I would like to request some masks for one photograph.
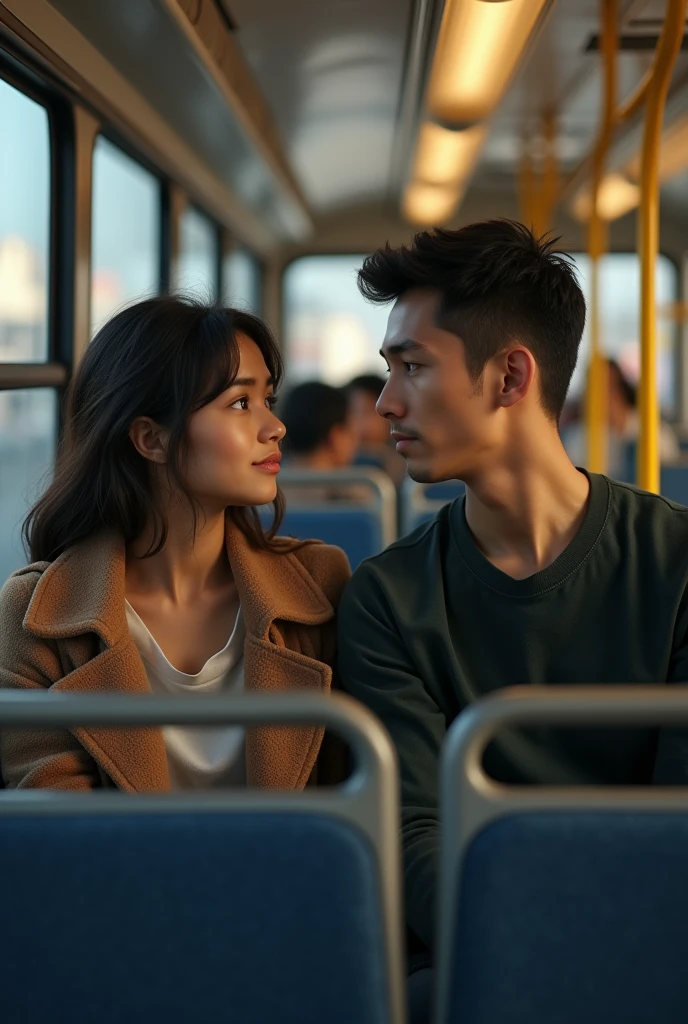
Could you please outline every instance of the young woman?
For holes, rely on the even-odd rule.
[[[334,652],[334,610],[350,572],[344,552],[317,542],[296,543],[275,537],[283,509],[277,484],[284,427],[272,410],[282,370],[279,352],[265,324],[247,313],[166,296],[141,302],[117,314],[91,341],[69,388],[64,435],[52,484],[28,515],[23,532],[33,563],[12,575],[0,592],[0,687],[76,693],[225,694],[235,692],[328,692]],[[115,786],[132,792],[247,784],[291,789],[338,774],[342,763],[321,729],[221,728],[106,729],[93,727],[61,732],[3,731],[0,735],[0,763],[5,786],[74,789]],[[254,506],[275,503],[273,527],[264,532]]]

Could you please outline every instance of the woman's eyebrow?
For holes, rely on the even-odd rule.
[[[256,378],[248,377],[238,378],[231,383],[230,388],[239,387],[253,387],[257,386],[257,382]],[[270,375],[266,380],[266,387],[274,386],[274,378]]]

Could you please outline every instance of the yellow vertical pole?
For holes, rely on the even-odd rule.
[[[659,408],[657,384],[657,334],[655,284],[655,270],[659,244],[659,179],[658,172],[662,124],[667,91],[684,32],[687,0],[669,0],[647,93],[641,167],[641,197],[638,227],[638,243],[641,267],[641,297],[640,312],[641,334],[641,374],[639,394],[640,428],[638,455],[637,482],[644,489],[658,493],[660,484],[659,441]]]
[[[589,315],[591,350],[586,393],[587,465],[592,472],[606,472],[608,457],[607,422],[608,390],[606,364],[602,350],[600,333],[599,262],[608,247],[608,227],[598,212],[598,196],[604,172],[606,156],[613,131],[616,93],[616,63],[618,23],[618,0],[601,0],[600,11],[604,85],[603,100],[603,114],[599,137],[593,154],[592,201],[588,235],[588,250],[591,261],[591,297]]]

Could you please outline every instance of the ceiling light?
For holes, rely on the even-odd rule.
[[[481,120],[489,116],[499,101],[540,20],[540,16],[552,0],[447,0],[443,17],[429,84],[428,103],[431,114],[439,120],[453,124],[465,124]]]
[[[621,217],[639,205],[640,199],[640,188],[619,173],[609,173],[602,181],[598,192],[597,207],[599,215],[604,221],[612,221]],[[589,220],[592,212],[592,204],[591,189],[589,185],[579,191],[573,201],[571,208],[574,215],[579,221],[585,222]]]
[[[406,188],[402,203],[402,211],[405,218],[411,223],[423,226],[438,226],[449,220],[457,206],[462,194],[462,189],[457,186],[438,185],[426,184],[422,182],[411,182]]]
[[[470,177],[487,135],[487,129],[479,126],[461,131],[452,131],[428,122],[421,127],[413,169],[413,180],[430,184],[443,184],[463,182]]]

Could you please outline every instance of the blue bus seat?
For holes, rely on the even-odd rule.
[[[565,687],[518,687],[475,703],[452,724],[442,754],[441,812],[443,821],[440,885],[442,895],[437,943],[439,952],[435,1024],[532,1024],[536,1021],[578,1024],[677,1022],[684,1020],[688,1001],[688,980],[684,967],[688,954],[686,866],[688,855],[688,788],[497,787],[485,776],[481,760],[485,748],[498,732],[529,724],[645,724],[688,723],[688,686],[673,688]]]
[[[291,536],[300,539],[317,539],[340,547],[345,551],[353,570],[364,559],[379,553],[396,539],[396,491],[389,477],[378,470],[371,467],[324,472],[285,470],[279,482],[290,490],[286,513],[279,531],[280,535]],[[369,500],[347,500],[308,502],[308,496],[315,490],[331,488],[345,493],[348,485],[360,493],[369,492]],[[272,521],[272,506],[267,506],[259,510],[262,521],[267,525]],[[303,490],[305,498],[299,502],[299,490]]]
[[[320,506],[309,509],[287,510],[279,531],[280,535],[291,536],[301,539],[309,539],[314,538],[341,547],[347,555],[350,564],[353,570],[365,559],[382,551],[386,545],[379,517],[373,510],[351,506],[339,509],[336,505],[332,508]]]
[[[432,518],[446,504],[465,494],[465,484],[458,480],[449,480],[427,485],[420,484],[408,478],[402,484],[400,495],[400,514],[401,522],[400,526],[402,534],[409,533],[418,526]]]
[[[661,480],[660,491],[662,495],[681,505],[688,506],[688,465],[668,465],[666,464],[661,466]]]
[[[30,1024],[82,1019],[107,1024],[188,1024],[193,1021],[260,1022],[297,1021],[301,1024],[404,1024],[399,855],[396,822],[398,799],[394,754],[383,730],[369,713],[347,698],[249,695],[221,699],[85,698],[62,694],[31,694],[7,708],[14,694],[1,693],[0,724],[33,728],[65,723],[65,707],[72,722],[115,724],[211,724],[315,721],[342,733],[358,757],[351,782],[335,789],[286,792],[239,789],[204,793],[140,795],[108,791],[74,794],[4,790],[0,795],[0,882],[4,926],[0,935],[0,1018]]]

